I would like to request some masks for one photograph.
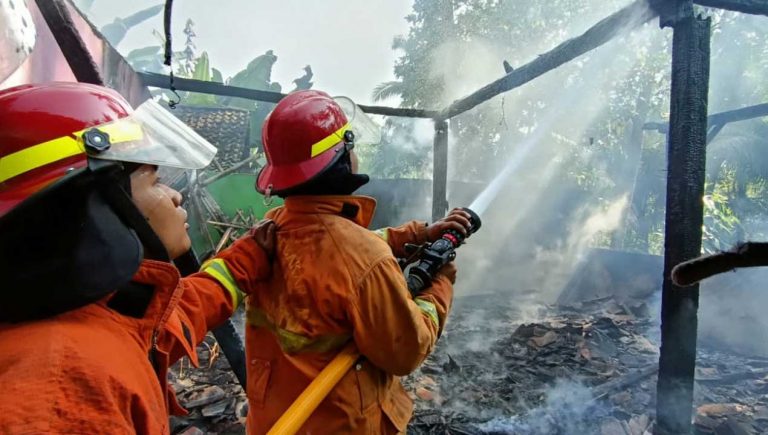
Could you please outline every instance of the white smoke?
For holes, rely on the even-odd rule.
[[[476,427],[483,433],[508,434],[546,435],[558,433],[571,434],[584,433],[591,426],[589,422],[595,420],[591,412],[595,407],[590,390],[582,384],[576,382],[559,380],[546,394],[546,400],[543,406],[534,409],[523,415],[507,417],[497,417]]]

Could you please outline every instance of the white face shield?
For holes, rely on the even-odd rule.
[[[12,3],[0,1],[0,83],[8,78],[23,62],[33,50],[36,39],[36,30],[30,12],[23,1],[16,1]]]
[[[130,116],[77,133],[76,137],[93,151],[88,154],[93,158],[146,164],[183,169],[202,169],[211,162],[217,151],[215,147],[189,127],[153,100],[147,100],[136,109]]]
[[[355,144],[362,145],[373,145],[378,144],[381,140],[381,128],[362,111],[349,97],[339,96],[333,98],[340,106],[345,113],[349,121],[350,129],[355,134]]]

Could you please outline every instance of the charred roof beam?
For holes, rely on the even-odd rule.
[[[178,90],[223,96],[235,97],[266,102],[277,103],[288,94],[226,85],[221,83],[174,77],[174,86]],[[397,108],[381,106],[357,105],[365,112],[371,114],[416,118],[434,118],[438,116],[439,111],[405,108]],[[168,89],[170,85],[170,76],[154,73],[138,72],[144,82],[145,86],[164,88]]]
[[[768,16],[768,0],[694,0],[694,3],[703,6],[718,8],[750,14]]]
[[[716,113],[708,116],[708,124],[710,129],[720,126],[724,126],[729,123],[743,121],[756,118],[768,117],[768,102],[762,104],[754,105],[732,110]],[[664,134],[668,133],[669,125],[667,122],[656,121],[654,122],[646,122],[643,126],[643,130],[654,130]]]
[[[638,0],[600,21],[581,35],[575,38],[567,40],[548,52],[540,55],[534,60],[512,71],[501,78],[489,84],[475,92],[459,100],[455,101],[441,113],[438,119],[447,119],[465,112],[498,95],[521,86],[550,71],[590,51],[603,45],[616,37],[623,35],[651,20],[657,15],[657,11],[648,5],[647,0]]]

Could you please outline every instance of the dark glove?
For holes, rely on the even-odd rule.
[[[443,233],[448,230],[454,230],[465,236],[466,236],[471,225],[470,221],[471,217],[468,213],[460,208],[453,208],[446,217],[435,222],[427,227],[427,239],[429,242],[433,242],[440,238]]]
[[[250,229],[248,233],[264,251],[268,258],[273,258],[275,252],[276,240],[276,225],[274,221],[268,219],[264,219],[259,222]]]
[[[453,261],[447,263],[438,271],[436,275],[441,275],[445,277],[453,284],[455,283],[457,272],[457,268]]]

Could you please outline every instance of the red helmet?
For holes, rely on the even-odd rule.
[[[105,87],[80,83],[50,83],[46,84],[24,85],[0,91],[0,218],[34,194],[64,178],[71,178],[82,172],[88,164],[88,157],[100,159],[152,164],[186,168],[198,168],[207,165],[215,153],[215,148],[150,99],[134,111],[126,100],[118,93]]]
[[[25,85],[0,91],[0,259],[0,274],[6,284],[0,292],[0,323],[49,316],[90,303],[110,293],[131,279],[143,259],[169,260],[165,246],[132,201],[130,194],[130,166],[118,162],[126,162],[192,168],[205,166],[215,154],[216,149],[151,99],[134,109],[115,91],[99,86],[77,83],[50,83],[37,85]]]
[[[351,143],[352,135],[347,135],[345,141],[345,132],[350,129],[349,119],[340,105],[326,93],[314,89],[292,93],[280,101],[264,122],[262,133],[262,141],[268,162],[260,172],[255,186],[259,192],[271,194],[280,193],[309,181],[334,164],[341,156],[346,143]]]
[[[74,132],[127,117],[132,109],[121,97],[108,89],[88,85],[60,84],[52,87],[25,85],[0,91],[0,216],[4,215],[18,204],[48,185],[64,177],[68,172],[86,167],[87,163],[85,149],[72,144],[69,139]]]

